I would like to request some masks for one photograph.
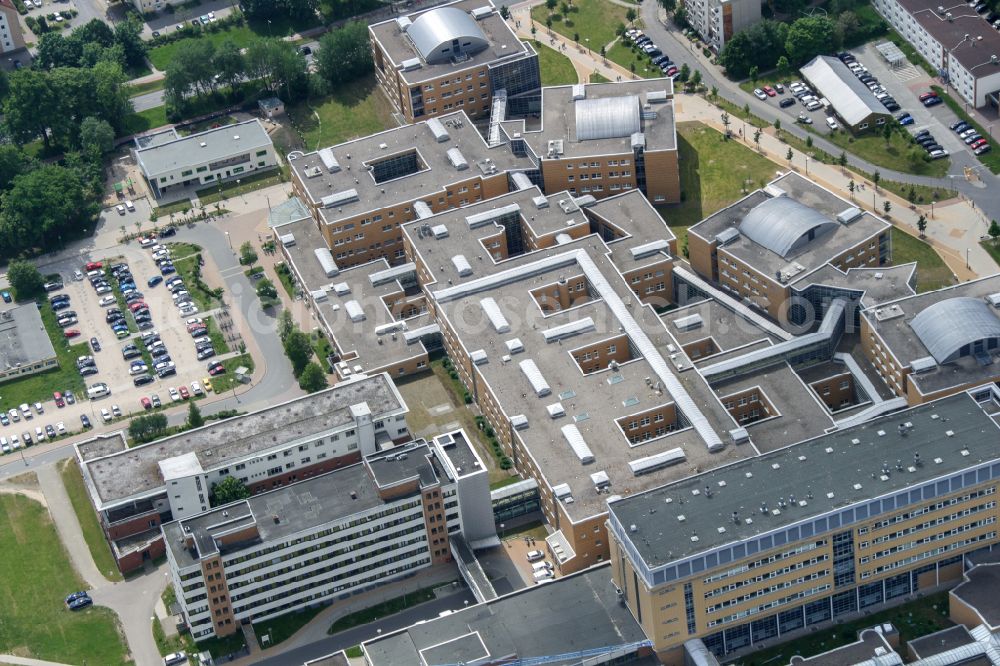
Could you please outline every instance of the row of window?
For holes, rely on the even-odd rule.
[[[710,590],[704,594],[704,598],[708,599],[718,595],[724,594],[744,586],[755,584],[776,577],[784,575],[793,571],[829,560],[829,555],[824,553],[815,557],[758,575],[747,578]]]
[[[722,601],[717,604],[707,607],[706,612],[711,613],[746,602],[759,597],[768,595],[783,589],[825,577],[830,573],[830,569],[824,569],[790,580],[777,582],[773,585],[748,592],[746,594]]]

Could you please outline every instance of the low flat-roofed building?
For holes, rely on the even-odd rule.
[[[836,57],[820,55],[801,68],[801,74],[817,91],[820,95],[828,100],[831,106],[844,125],[853,132],[861,132],[880,128],[892,118],[891,113],[875,96],[873,92],[842,62]]]
[[[802,628],[817,625],[961,578],[963,554],[996,543],[998,508],[992,499],[1000,473],[1000,388],[990,385],[823,435],[763,455],[716,468],[649,491],[608,501],[612,572],[625,601],[666,663],[679,665],[684,641],[696,635],[718,656],[748,651],[756,644]],[[929,530],[916,540],[912,532]]]
[[[788,663],[794,666],[851,666],[859,664],[869,664],[873,666],[902,666],[902,660],[896,652],[899,640],[897,631],[890,623],[861,630],[856,641],[810,657],[793,656]]]
[[[988,382],[1000,380],[1000,367],[996,363],[1000,354],[1000,274],[933,291],[914,295],[867,308],[861,312],[861,341],[865,354],[883,380],[897,395],[905,398],[909,404],[917,404]]]
[[[318,254],[330,254],[314,220],[310,218],[275,228],[281,239],[294,238],[294,243],[281,242],[281,248],[296,281],[308,297],[324,331],[333,343],[335,355],[331,360],[339,378],[344,379],[358,372],[375,373],[384,371],[397,378],[427,369],[429,361],[428,352],[440,348],[438,329],[427,313],[425,298],[416,283],[415,270],[406,264],[393,267],[383,258],[334,272],[318,258]]]
[[[701,276],[753,304],[782,324],[808,327],[823,317],[829,298],[816,303],[793,298],[793,289],[812,283],[811,274],[830,265],[842,272],[855,268],[871,268],[886,265],[891,259],[890,226],[886,221],[862,210],[828,190],[795,173],[788,173],[690,228],[688,245],[690,265]]]
[[[124,437],[100,437],[74,445],[88,491],[112,547],[122,543],[117,556],[123,571],[136,563],[127,556],[137,551],[134,536],[157,529],[161,523],[207,511],[212,486],[230,475],[241,479],[253,493],[260,492],[350,464],[388,444],[409,439],[405,417],[408,408],[390,378],[383,374],[353,378],[322,391],[242,416],[208,424],[200,428],[129,449]]]
[[[526,153],[540,170],[540,183],[546,193],[567,191],[576,196],[590,195],[600,198],[639,188],[655,205],[680,202],[680,193],[673,81],[669,77],[597,84],[581,84],[542,88],[540,125],[532,120],[511,120],[502,124],[504,140],[510,143],[517,154]]]
[[[463,109],[472,119],[489,118],[495,94],[503,101],[520,97],[537,98],[541,80],[537,54],[529,44],[520,40],[496,9],[491,0],[458,0],[442,5],[405,14],[368,26],[378,82],[396,113],[409,123]]]
[[[950,618],[968,628],[984,625],[992,632],[1000,631],[1000,601],[996,592],[1000,589],[1000,564],[994,563],[977,564],[964,573],[963,582],[950,591],[949,596]]]
[[[907,646],[908,655],[912,661],[925,659],[954,650],[961,647],[973,644],[976,640],[965,626],[959,624],[954,626],[908,641]]]
[[[496,534],[491,512],[487,470],[461,430],[443,434],[431,442],[419,440],[398,445],[364,457],[362,462],[162,525],[170,572],[182,611],[195,639],[234,634],[243,622],[260,622],[304,607],[318,605],[392,582],[417,570],[452,560],[450,541],[461,536],[472,540]]]
[[[149,136],[136,137],[133,152],[136,161],[156,198],[176,189],[190,186],[200,188],[254,174],[259,171],[277,168],[278,161],[271,139],[259,120],[255,119],[203,131],[183,137],[172,129]]]
[[[0,311],[0,383],[22,377],[46,371],[58,367],[57,356],[38,309],[33,302],[25,305],[11,307]]]
[[[467,607],[368,641],[362,644],[366,662],[372,666],[396,666],[402,664],[502,663],[514,659],[528,659],[583,653],[593,657],[636,655],[626,663],[652,664],[657,662],[649,653],[642,630],[625,608],[619,605],[616,591],[609,579],[611,573],[607,566],[596,566],[585,571],[513,593],[485,603]],[[582,655],[550,662],[556,664],[581,663]]]
[[[490,148],[462,110],[438,118],[392,129],[306,154],[290,154],[294,191],[311,210],[337,265],[344,268],[384,258],[391,263],[401,263],[404,258],[399,225],[447,209],[466,205],[505,193],[512,189],[509,172],[533,167],[528,159],[517,157],[503,144]]]

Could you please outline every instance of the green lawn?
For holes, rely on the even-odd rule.
[[[84,398],[85,382],[78,372],[76,366],[76,358],[89,353],[89,346],[86,342],[70,345],[56,322],[56,317],[47,301],[40,311],[42,320],[57,356],[58,368],[43,373],[5,382],[0,385],[0,408],[6,411],[23,403],[31,403],[51,399],[53,391],[62,391],[71,390],[79,397]]]
[[[281,170],[271,170],[255,172],[244,178],[229,180],[216,186],[211,186],[196,192],[198,199],[203,206],[230,198],[242,196],[247,193],[282,183],[285,179]]]
[[[238,367],[243,366],[247,367],[251,372],[256,368],[251,354],[243,354],[229,359],[222,362],[226,370],[225,374],[216,376],[211,378],[213,389],[216,394],[232,391],[234,384],[237,386],[236,393],[240,394],[248,388],[243,388],[237,382],[235,371]]]
[[[23,496],[0,494],[0,550],[3,554],[3,565],[0,569],[0,606],[3,610],[0,622],[0,652],[62,663],[125,664],[127,650],[119,630],[117,618],[108,608],[95,607],[73,613],[66,609],[63,600],[66,594],[87,588],[74,570],[45,507]]]
[[[603,0],[575,0],[567,17],[563,17],[557,13],[553,15],[552,29],[571,40],[578,36],[580,45],[588,45],[586,39],[589,38],[589,46],[598,53],[600,48],[612,42],[616,36],[615,32],[619,24],[626,24],[626,8]],[[549,13],[544,4],[532,8],[532,18],[544,27]]]
[[[738,660],[744,666],[773,666],[787,663],[795,655],[810,657],[856,641],[858,631],[886,622],[892,623],[899,631],[901,644],[948,627],[953,624],[948,618],[948,592],[942,592],[924,597],[912,602],[874,613],[858,619],[821,631],[814,632],[800,638],[756,651]]]
[[[387,617],[424,602],[434,600],[433,588],[428,587],[388,600],[365,609],[342,617],[331,625],[327,633],[332,635],[351,628],[369,623],[378,619]]]
[[[998,245],[996,241],[988,241],[990,240],[979,243],[993,259],[1000,266],[1000,245]]]
[[[140,133],[163,126],[168,124],[165,106],[159,106],[146,110],[128,115],[125,119],[125,126],[124,135]]]
[[[202,247],[196,244],[185,242],[171,242],[164,244],[169,250],[174,261],[184,259],[191,256],[196,255],[202,251]]]
[[[288,639],[309,622],[325,607],[317,606],[282,615],[269,621],[254,624],[253,629],[260,643],[265,635],[270,637],[268,643],[261,643],[262,647],[274,646]]]
[[[287,107],[286,111],[294,127],[299,134],[307,150],[314,150],[320,147],[335,145],[351,139],[379,132],[395,125],[392,119],[390,105],[377,87],[376,79],[373,75],[362,80],[340,86],[338,92],[321,101]]]
[[[173,262],[178,276],[181,276],[189,291],[195,303],[202,313],[215,307],[218,303],[214,295],[200,278],[199,254]]]
[[[94,508],[89,499],[82,476],[75,460],[68,460],[60,464],[60,474],[74,510],[76,514],[92,557],[97,567],[107,579],[113,581],[121,581],[123,578],[115,562],[109,546],[99,522]]]
[[[934,290],[957,283],[954,275],[934,249],[928,244],[913,236],[894,227],[891,232],[893,263],[898,265],[917,261],[916,278],[916,291],[921,292]]]
[[[948,158],[928,161],[924,160],[925,151],[914,143],[911,135],[901,126],[898,131],[893,132],[888,143],[880,134],[866,133],[854,137],[848,132],[838,129],[825,137],[847,152],[852,153],[877,166],[892,169],[906,173],[935,177],[942,177],[947,173],[950,163]],[[911,158],[911,153],[917,155],[919,159]]]
[[[229,352],[231,350],[225,340],[225,336],[221,331],[216,321],[211,317],[205,317],[204,321],[208,330],[208,335],[217,354],[221,355]]]
[[[660,212],[671,227],[692,225],[743,196],[745,192],[761,187],[773,178],[778,167],[771,161],[759,155],[738,140],[724,140],[721,133],[701,123],[695,122],[679,122],[677,126],[682,202],[676,205],[660,207]]]
[[[594,72],[589,75],[589,83],[606,83],[611,81],[599,73]]]
[[[151,49],[148,53],[148,58],[156,69],[164,71],[176,52],[184,48],[194,39],[211,41],[217,46],[227,40],[233,41],[238,47],[244,48],[258,36],[247,26],[237,26],[224,31],[212,32],[204,31],[197,37],[179,40]]]
[[[536,42],[535,48],[538,53],[542,82],[542,86],[553,86],[579,83],[578,76],[571,60],[553,49]]]
[[[129,84],[128,92],[130,97],[134,97],[146,94],[152,92],[164,89],[165,85],[165,78],[161,78],[156,80],[137,84]]]
[[[294,299],[295,295],[295,289],[290,269],[284,263],[276,264],[275,271],[279,281],[285,290],[289,297]]]
[[[162,206],[158,206],[153,209],[153,211],[157,218],[168,216],[172,214],[181,214],[186,213],[192,209],[190,200],[183,200]]]
[[[492,483],[490,485],[490,489],[493,490],[517,483],[523,480],[519,475],[513,475],[508,477]]]
[[[616,63],[634,72],[635,74],[644,78],[655,78],[662,77],[663,73],[659,68],[652,65],[649,58],[645,54],[635,51],[626,44],[618,40],[606,53],[607,59]]]

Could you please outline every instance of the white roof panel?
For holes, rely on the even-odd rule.
[[[868,88],[852,73],[848,67],[837,58],[822,55],[815,58],[800,70],[803,76],[816,88],[818,92],[830,102],[837,114],[849,125],[854,126],[872,114],[888,115],[888,111]]]
[[[533,389],[538,397],[543,397],[550,394],[551,390],[536,364],[532,359],[525,359],[518,364],[520,368],[527,378]]]
[[[640,110],[639,98],[634,95],[581,99],[574,102],[575,110],[576,140],[580,141],[628,137],[641,131]]]
[[[562,434],[569,444],[571,448],[582,464],[586,465],[594,462],[595,458],[578,427],[574,424],[568,424],[561,428]]]
[[[480,301],[481,306],[497,333],[506,333],[510,331],[510,327],[509,323],[503,314],[496,302],[492,297],[487,297]]]

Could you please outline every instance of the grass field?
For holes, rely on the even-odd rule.
[[[87,493],[82,476],[75,460],[68,460],[60,464],[60,474],[83,533],[92,557],[98,569],[109,581],[122,581],[123,577],[119,571]]]
[[[654,78],[663,76],[662,71],[657,67],[653,66],[648,57],[633,50],[625,43],[618,41],[606,52],[607,59],[633,71],[638,76],[645,78]],[[634,64],[634,70],[631,69]]]
[[[203,207],[225,199],[238,197],[248,193],[284,182],[284,177],[280,170],[269,170],[257,173],[253,173],[238,180],[230,180],[217,186],[205,188],[197,191],[198,198]]]
[[[433,588],[422,588],[411,593],[402,595],[357,612],[342,617],[333,623],[328,630],[328,634],[333,634],[395,614],[414,606],[434,599]]]
[[[42,373],[3,383],[0,392],[0,408],[6,411],[23,403],[31,403],[51,399],[53,391],[62,391],[71,390],[80,397],[84,394],[85,382],[76,369],[76,358],[89,353],[89,347],[86,342],[70,345],[64,335],[63,330],[57,326],[55,314],[47,302],[40,311],[42,320],[57,356],[58,368]]]
[[[535,48],[538,53],[541,76],[543,86],[552,86],[578,83],[578,76],[571,60],[553,49],[536,42]]]
[[[588,45],[587,38],[589,38],[589,47],[598,52],[602,46],[609,44],[616,36],[615,31],[619,24],[628,24],[625,18],[626,8],[603,0],[577,0],[572,3],[572,7],[566,18],[558,14],[553,15],[552,30],[559,33],[572,40],[578,34],[580,45]],[[534,20],[544,26],[549,13],[544,4],[533,8],[531,13]]]
[[[190,200],[184,200],[161,206],[155,207],[153,211],[157,218],[168,216],[174,213],[181,214],[188,212],[192,208]]]
[[[148,59],[159,71],[164,71],[176,53],[194,40],[209,40],[217,46],[227,40],[233,41],[238,47],[244,48],[258,36],[247,26],[237,26],[224,31],[214,32],[205,31],[198,37],[180,40],[151,49],[148,53]]]
[[[74,613],[66,609],[63,600],[70,592],[85,589],[86,585],[75,572],[45,507],[20,495],[2,494],[0,498],[0,548],[5,562],[0,569],[0,606],[3,610],[0,625],[0,652],[62,663],[126,664],[126,651],[115,614],[106,608],[94,607]]]
[[[301,104],[287,108],[287,112],[294,128],[298,131],[307,151],[335,144],[351,139],[379,132],[393,126],[390,105],[377,87],[376,78],[372,76],[340,87],[339,92],[311,105]]]
[[[204,312],[211,309],[217,305],[217,300],[200,278],[195,276],[198,266],[200,255],[195,255],[173,262],[177,273],[183,280],[200,312]]]
[[[205,317],[204,319],[208,332],[209,337],[217,354],[221,355],[229,352],[230,350],[224,335],[219,328],[217,322],[211,317]]]
[[[948,618],[948,596],[945,592],[932,595],[889,609],[873,613],[864,617],[813,633],[791,641],[762,649],[739,659],[742,666],[773,666],[787,663],[795,655],[810,657],[856,641],[858,631],[886,622],[892,623],[899,631],[901,644],[948,627],[953,624]]]
[[[125,119],[125,126],[124,135],[134,134],[143,132],[169,124],[168,123],[165,106],[160,106],[128,115]]]
[[[606,83],[611,81],[599,73],[595,72],[589,75],[589,83]]]
[[[862,134],[855,138],[850,133],[839,130],[824,136],[844,150],[881,167],[892,169],[902,172],[935,177],[942,177],[947,173],[950,163],[948,158],[928,161],[909,159],[909,153],[916,147],[922,156],[925,151],[914,143],[909,133],[902,127],[892,134],[888,144],[880,134]]]
[[[222,362],[226,370],[225,374],[216,376],[211,378],[213,389],[216,394],[233,390],[234,383],[237,387],[236,392],[239,394],[248,389],[240,387],[236,378],[235,371],[238,367],[243,366],[247,367],[251,372],[254,370],[255,364],[250,354],[244,354],[228,359]]]
[[[1000,245],[998,245],[996,241],[984,241],[980,244],[999,266],[1000,264]]]
[[[274,646],[288,639],[315,617],[325,606],[316,606],[280,616],[271,620],[252,625],[259,642],[265,636],[269,636],[269,643],[261,643],[262,647]]]
[[[916,280],[916,291],[921,292],[934,290],[957,283],[954,275],[941,258],[931,246],[917,238],[894,227],[891,232],[893,263],[897,265],[917,261]]]

